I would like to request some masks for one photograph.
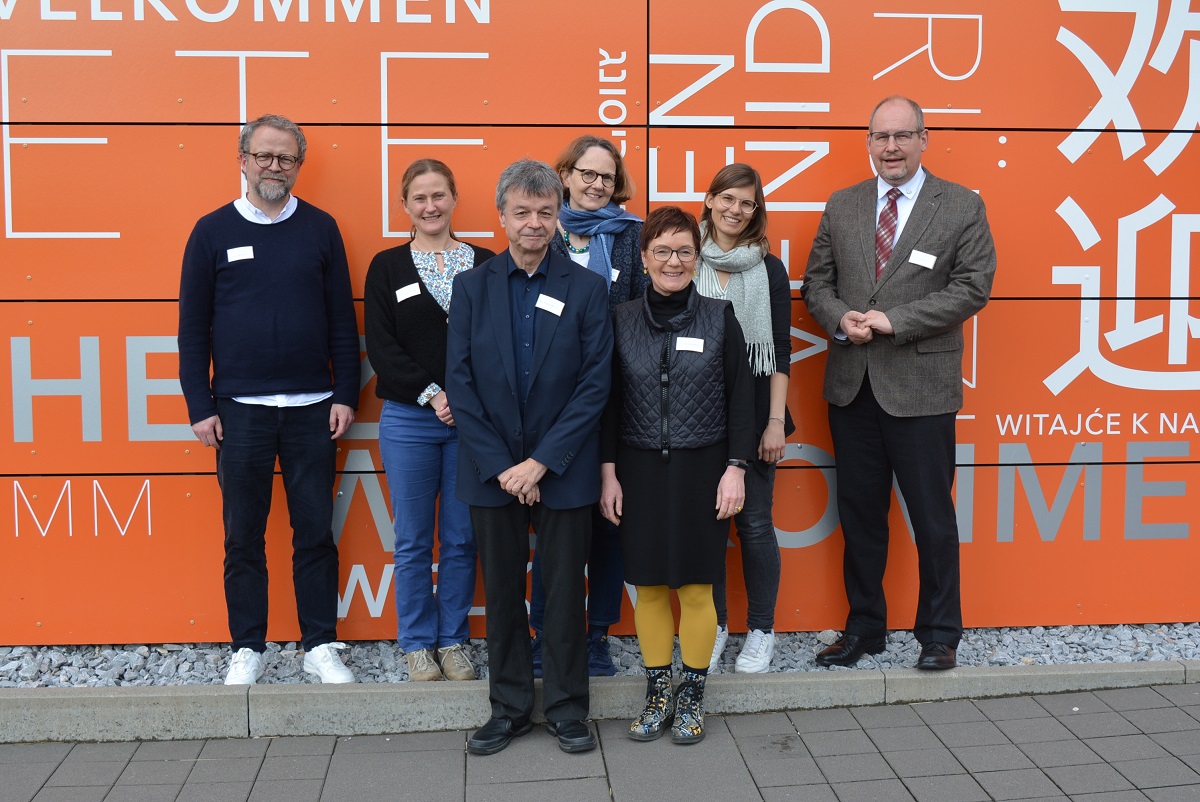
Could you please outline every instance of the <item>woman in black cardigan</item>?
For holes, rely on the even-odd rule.
[[[495,256],[492,251],[455,240],[450,219],[458,198],[453,174],[443,162],[422,158],[408,167],[402,179],[401,201],[413,224],[411,241],[375,255],[366,278],[364,315],[368,356],[377,377],[376,394],[385,400],[379,427],[380,450],[391,495],[395,534],[393,583],[398,622],[398,643],[406,651],[410,681],[475,679],[474,669],[464,647],[469,637],[468,616],[475,594],[476,549],[467,506],[455,498],[457,433],[445,390],[447,315],[454,276]],[[435,513],[441,499],[438,529],[439,556],[437,594],[433,591],[432,564]]]

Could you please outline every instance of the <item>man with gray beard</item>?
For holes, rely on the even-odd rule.
[[[238,159],[247,183],[247,194],[198,220],[183,256],[179,306],[180,381],[195,436],[215,453],[217,479],[222,492],[225,536],[224,584],[233,654],[225,684],[254,684],[262,674],[266,646],[268,596],[265,533],[278,457],[293,533],[293,577],[306,671],[329,683],[354,682],[336,651],[346,647],[337,641],[338,555],[331,529],[336,442],[353,424],[360,379],[359,341],[345,248],[333,217],[290,194],[307,151],[303,130],[284,116],[264,115],[241,128]]]

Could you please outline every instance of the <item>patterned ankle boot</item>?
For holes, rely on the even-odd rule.
[[[703,723],[703,700],[706,675],[686,668],[680,673],[681,681],[676,694],[676,713],[672,731],[672,741],[677,744],[688,744],[697,743],[704,738]]]
[[[629,738],[640,741],[650,741],[659,738],[670,726],[674,717],[675,706],[672,691],[672,673],[670,667],[647,669],[647,686],[645,707],[641,714],[630,725]]]

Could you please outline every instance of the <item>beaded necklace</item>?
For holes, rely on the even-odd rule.
[[[587,253],[589,252],[590,244],[586,245],[581,248],[577,248],[570,243],[569,234],[566,230],[563,230],[562,235],[565,245],[571,253],[580,254]]]

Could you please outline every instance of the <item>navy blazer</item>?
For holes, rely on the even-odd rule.
[[[532,373],[523,418],[519,404],[508,285],[509,254],[505,251],[473,270],[459,274],[454,280],[447,345],[447,396],[459,433],[456,497],[470,505],[498,508],[516,498],[501,488],[496,476],[531,456],[549,469],[539,484],[541,503],[552,509],[571,509],[596,503],[599,498],[599,421],[610,391],[613,338],[605,280],[551,250],[543,294],[563,303],[561,315],[538,307]]]

